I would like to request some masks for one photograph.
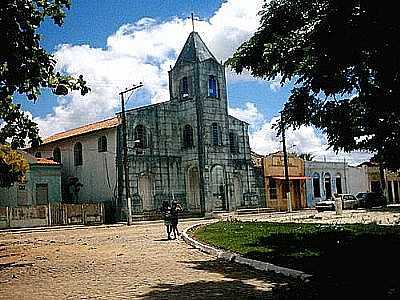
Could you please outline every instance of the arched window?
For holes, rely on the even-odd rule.
[[[211,142],[213,146],[218,146],[222,144],[222,135],[220,127],[217,123],[213,123],[212,126],[212,136],[211,134],[212,139]]]
[[[342,194],[342,186],[341,175],[342,174],[338,173],[336,175],[336,191],[338,194]]]
[[[107,140],[106,136],[102,136],[98,138],[98,152],[106,152],[107,150]]]
[[[208,96],[213,97],[218,97],[218,87],[217,80],[214,75],[210,75],[208,81]]]
[[[182,98],[185,98],[189,96],[189,92],[188,79],[187,77],[183,77],[180,82],[180,94]]]
[[[191,126],[190,125],[186,125],[184,126],[183,135],[183,147],[185,148],[189,148],[193,147],[193,130]]]
[[[59,147],[57,147],[53,149],[53,160],[59,163],[61,163],[61,151]]]
[[[321,197],[320,188],[320,177],[318,173],[314,173],[312,181],[313,185],[313,191],[314,197],[318,198]]]
[[[39,151],[35,153],[35,157],[37,158],[41,158],[42,156],[40,151]]]
[[[146,148],[147,144],[146,137],[146,130],[144,126],[142,125],[137,125],[135,128],[135,132],[134,136],[135,142],[135,147],[141,149]]]
[[[331,177],[329,173],[326,173],[324,177],[324,181],[325,193],[326,199],[330,199],[332,196],[331,179]]]
[[[83,163],[82,148],[82,144],[79,142],[77,142],[74,146],[74,165],[77,166],[82,165]]]
[[[231,132],[229,134],[230,150],[231,153],[239,153],[239,150],[238,137],[235,133]]]

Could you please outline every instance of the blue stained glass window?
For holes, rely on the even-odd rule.
[[[209,76],[208,85],[208,96],[212,97],[216,97],[218,96],[217,85],[217,81],[215,77],[211,75]]]

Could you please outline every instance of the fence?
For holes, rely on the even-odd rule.
[[[105,215],[103,203],[93,203],[91,204],[54,204],[30,206],[10,207],[0,207],[0,228],[11,228],[30,227],[43,226],[66,225],[73,225],[78,224],[83,225],[100,224],[104,224]]]

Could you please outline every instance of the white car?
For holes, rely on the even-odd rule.
[[[355,209],[359,207],[359,201],[354,195],[350,194],[334,194],[331,199],[322,201],[316,203],[315,207],[318,212],[328,210],[335,210],[335,200],[339,197],[342,201],[342,208],[345,209]]]

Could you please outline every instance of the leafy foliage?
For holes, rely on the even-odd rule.
[[[241,45],[228,63],[238,73],[248,68],[252,75],[267,79],[273,79],[278,76],[282,76],[281,84],[293,79],[295,85],[287,102],[284,107],[281,122],[287,126],[298,127],[302,125],[313,125],[321,129],[326,133],[329,145],[336,151],[368,150],[375,153],[375,159],[387,167],[396,168],[400,167],[400,156],[396,154],[400,145],[400,60],[398,56],[400,49],[400,20],[392,3],[385,5],[377,1],[349,0],[344,1],[322,0],[275,0],[265,3],[261,12],[261,26],[250,40]]]
[[[40,95],[40,89],[49,87],[55,94],[65,95],[72,90],[80,90],[82,95],[90,91],[82,77],[75,78],[61,74],[55,71],[56,60],[40,46],[40,35],[37,31],[42,22],[47,18],[51,18],[56,25],[62,26],[65,15],[65,10],[70,8],[70,0],[3,0],[0,4],[0,26],[1,30],[0,43],[0,144],[4,144],[9,138],[12,148],[24,147],[26,138],[34,146],[40,142],[37,125],[22,111],[20,105],[13,103],[13,96],[17,93],[25,95],[29,100],[36,101]]]
[[[11,149],[8,145],[0,145],[0,187],[7,187],[11,186],[14,182],[18,181],[22,181],[26,172],[27,172],[29,168],[29,164],[21,154],[16,151]]]
[[[309,153],[302,153],[298,155],[299,157],[300,158],[306,161],[311,161],[313,160],[315,156],[313,154]]]

